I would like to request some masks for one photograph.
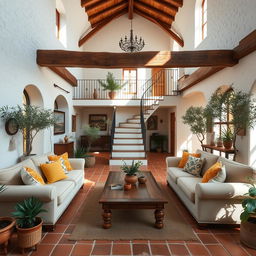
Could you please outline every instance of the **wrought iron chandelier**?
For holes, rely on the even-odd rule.
[[[132,19],[131,22],[131,27],[130,34],[130,39],[128,39],[126,35],[124,39],[122,38],[120,39],[119,44],[120,47],[123,51],[128,52],[138,52],[142,50],[145,45],[145,43],[141,36],[139,40],[136,34],[134,38],[132,26]]]

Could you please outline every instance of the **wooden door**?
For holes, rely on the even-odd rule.
[[[158,68],[153,68],[152,70],[152,74],[153,92],[153,96],[164,96],[165,94],[165,74],[164,69]]]
[[[171,112],[170,115],[170,152],[171,156],[175,156],[175,138],[176,140],[175,125],[176,121],[175,112]]]

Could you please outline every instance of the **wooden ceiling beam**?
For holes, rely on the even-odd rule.
[[[182,47],[184,46],[184,42],[182,38],[177,34],[170,29],[169,28],[170,26],[163,24],[165,23],[160,22],[157,20],[146,14],[141,12],[136,9],[135,8],[135,12],[139,15],[156,24],[157,25],[164,31],[174,40]]]
[[[134,4],[134,0],[129,0],[128,15],[128,17],[131,21],[133,18],[133,14]]]
[[[81,6],[87,8],[94,4],[97,4],[95,3],[102,1],[100,0],[81,0]]]
[[[115,14],[110,17],[106,19],[105,19],[101,22],[85,35],[80,39],[78,43],[79,47],[80,47],[93,36],[101,29],[113,20],[125,14],[127,12],[124,10],[122,11],[118,12],[120,13]]]
[[[37,50],[37,64],[41,66],[52,67],[69,67],[92,68],[105,68],[109,69],[114,68],[132,68],[130,67],[138,68],[143,67],[150,68],[159,67],[163,68],[186,67],[209,67],[213,66],[222,67],[226,67],[233,66],[239,62],[233,58],[233,50],[214,50],[192,51],[183,51],[177,52],[163,51],[128,53],[95,52],[82,52],[59,50]]]
[[[77,85],[77,80],[75,76],[65,68],[63,67],[56,67],[52,66],[48,68],[50,68],[50,69],[66,81],[71,85],[74,87],[78,86]]]
[[[96,23],[103,20],[103,19],[108,18],[108,16],[114,15],[116,13],[125,9],[127,9],[128,5],[127,1],[125,0],[123,0],[123,1],[117,4],[105,9],[100,12],[90,16],[88,18],[93,28],[95,26],[95,22]]]
[[[177,7],[182,7],[183,5],[183,0],[162,0],[165,2],[173,5]]]

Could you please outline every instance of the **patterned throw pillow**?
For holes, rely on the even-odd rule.
[[[65,163],[65,165],[68,171],[71,171],[72,169],[72,167],[68,159],[68,154],[67,152],[61,155],[52,155],[48,156],[48,159],[51,161],[56,161],[60,159],[61,158],[63,158]]]
[[[188,160],[183,170],[184,171],[189,173],[197,177],[200,177],[200,173],[203,165],[204,163],[204,159],[197,158],[197,157],[190,156],[189,155]]]
[[[45,183],[41,175],[34,170],[28,167],[22,167],[20,174],[23,182],[26,185],[45,185]]]
[[[224,165],[220,168],[222,169],[217,173],[218,174],[207,182],[211,183],[209,182],[214,183],[224,183],[226,179],[226,169]]]

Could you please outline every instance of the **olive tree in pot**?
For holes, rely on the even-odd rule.
[[[54,125],[56,121],[53,114],[53,111],[41,108],[37,106],[29,105],[18,106],[14,107],[5,106],[0,109],[0,115],[3,120],[6,121],[12,118],[15,119],[19,130],[23,135],[24,139],[26,142],[26,151],[23,155],[28,156],[31,154],[32,150],[33,141],[36,136],[40,131],[50,127]]]
[[[25,248],[37,247],[37,244],[41,241],[42,235],[42,225],[43,221],[42,218],[38,217],[39,214],[47,211],[44,209],[42,209],[43,204],[38,198],[30,197],[21,202],[16,204],[15,209],[16,211],[12,213],[16,220],[16,224],[18,240],[18,245],[22,250],[22,254]]]
[[[256,182],[255,178],[254,181],[252,178],[252,186],[249,188],[248,193],[246,193],[244,198],[242,202],[243,211],[240,216],[241,221],[240,232],[240,238],[241,242],[251,248],[256,249],[256,188],[255,184]]]
[[[15,219],[11,217],[0,217],[0,244],[3,244],[3,249],[5,254],[7,254],[7,248],[9,240],[10,239],[14,229],[15,223]],[[5,189],[6,191],[6,186],[4,185],[0,185],[0,193],[4,192]]]
[[[143,163],[140,161],[134,162],[134,159],[131,166],[129,166],[123,161],[124,163],[122,167],[121,165],[121,168],[124,172],[126,174],[124,179],[127,184],[130,184],[135,185],[138,181],[137,173],[141,170],[138,169],[142,166]]]
[[[116,91],[117,91],[123,88],[123,86],[127,83],[121,84],[117,83],[114,77],[113,73],[109,72],[108,72],[106,80],[106,82],[99,80],[98,81],[103,88],[104,91],[109,90],[109,98],[111,99],[115,99],[116,95]]]

